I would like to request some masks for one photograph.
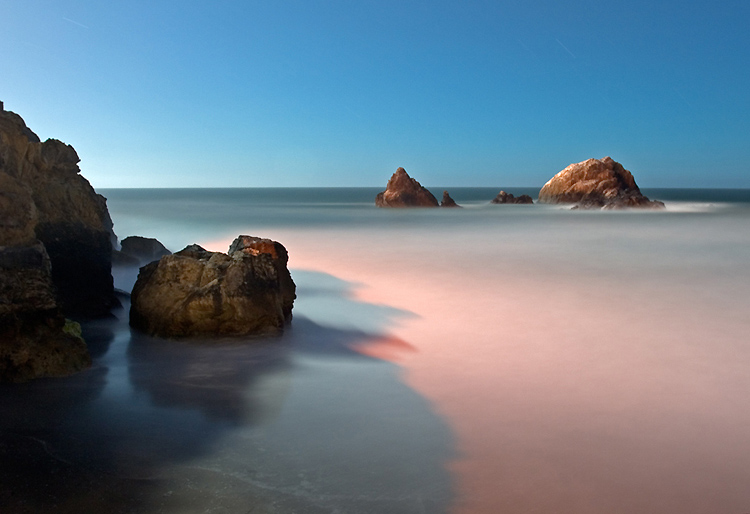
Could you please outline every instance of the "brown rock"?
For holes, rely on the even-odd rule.
[[[612,209],[632,207],[649,208],[664,208],[664,203],[657,201],[651,201],[641,193],[631,173],[620,164],[609,157],[600,160],[592,159],[570,165],[558,173],[543,186],[539,194],[539,202],[548,203],[574,203],[581,208],[597,208]]]
[[[440,206],[443,207],[460,207],[450,196],[448,192],[449,191],[444,191],[443,194],[442,200]]]
[[[155,261],[166,255],[172,254],[161,242],[154,238],[149,238],[138,236],[130,236],[122,240],[120,254],[113,254],[122,262],[133,262],[140,266]]]
[[[111,246],[114,236],[105,198],[95,193],[88,181],[79,175],[78,156],[72,147],[52,138],[42,143],[17,114],[2,110],[0,114],[0,200],[0,245],[26,245],[38,239],[43,243],[52,265],[52,279],[56,289],[58,302],[66,313],[82,315],[105,315],[116,303],[111,274]]]
[[[90,366],[91,360],[86,346],[80,335],[80,326],[65,320],[60,311],[54,293],[50,268],[50,260],[41,242],[37,241],[23,246],[0,246],[0,381],[18,382],[41,377],[65,376]]]
[[[490,203],[495,204],[533,204],[533,199],[528,195],[522,195],[518,197],[514,197],[514,195],[501,190],[498,194]]]
[[[209,252],[197,245],[192,245],[172,255],[166,256],[141,268],[131,298],[130,322],[132,326],[151,335],[170,338],[218,336],[279,335],[291,317],[295,287],[286,267],[288,257],[283,245],[270,240],[241,235],[231,246],[229,255],[218,252]]]
[[[375,202],[376,206],[381,207],[439,207],[437,199],[425,188],[417,181],[409,176],[405,170],[399,167],[389,180],[385,191],[378,193]]]
[[[292,313],[293,303],[296,298],[296,286],[287,267],[288,261],[288,254],[286,249],[282,244],[272,240],[244,235],[240,235],[233,241],[227,253],[232,256],[237,250],[253,256],[261,254],[266,254],[270,255],[278,276],[279,282],[279,292],[281,296],[282,308],[286,322],[290,321],[292,317]]]

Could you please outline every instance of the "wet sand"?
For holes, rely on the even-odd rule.
[[[127,328],[127,301],[124,309],[114,311],[117,318],[84,322],[84,332],[95,359],[93,368],[65,379],[42,379],[24,384],[3,385],[0,409],[0,513],[234,513],[239,512],[270,513],[391,512],[398,513],[447,512],[455,488],[445,466],[453,457],[454,445],[451,432],[423,398],[402,383],[399,368],[386,360],[366,356],[354,349],[382,342],[377,333],[321,326],[298,312],[293,327],[280,339],[177,341],[152,339]],[[348,300],[350,285],[329,275],[309,272],[299,285],[306,296],[330,303],[353,304],[363,316],[383,323],[398,312]]]

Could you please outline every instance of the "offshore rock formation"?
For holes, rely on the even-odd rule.
[[[661,201],[651,201],[641,193],[631,173],[620,164],[609,157],[600,160],[592,159],[570,165],[558,173],[543,186],[539,194],[539,202],[548,203],[575,203],[578,208],[594,208],[613,209],[633,207],[659,209],[665,207]]]
[[[52,265],[52,280],[56,289],[57,300],[66,314],[93,316],[104,315],[117,303],[114,294],[111,272],[111,250],[114,236],[105,198],[97,194],[86,179],[79,174],[79,158],[74,148],[52,138],[42,143],[17,114],[2,110],[0,114],[0,221],[0,246],[28,246],[38,240],[43,243]]]
[[[375,201],[376,206],[381,207],[439,207],[437,199],[425,188],[417,181],[409,176],[403,168],[399,167],[389,180],[387,184],[386,190],[377,194]]]
[[[448,192],[449,191],[444,191],[443,194],[442,200],[440,204],[441,207],[460,207],[450,196]]]
[[[518,197],[514,197],[514,195],[501,190],[498,194],[490,203],[495,204],[533,204],[533,199],[528,195],[522,195]]]
[[[113,264],[115,260],[119,265],[135,265],[139,266],[144,265],[159,259],[164,256],[172,254],[161,242],[154,238],[149,238],[138,236],[129,236],[121,241],[121,251],[113,250]]]
[[[213,336],[277,335],[282,333],[285,325],[291,320],[296,288],[287,268],[288,254],[282,244],[273,241],[249,236],[240,236],[230,245],[229,254],[208,251],[197,245],[192,245],[175,254],[166,256],[141,268],[131,298],[130,322],[133,327],[151,335],[170,338]]]

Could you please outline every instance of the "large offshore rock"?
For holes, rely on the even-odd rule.
[[[436,198],[416,180],[410,177],[404,169],[399,167],[389,180],[387,184],[386,190],[377,194],[375,201],[376,206],[381,207],[438,207],[439,204]]]
[[[17,382],[42,377],[65,376],[90,366],[91,360],[86,346],[80,335],[80,326],[66,320],[61,313],[54,294],[49,258],[42,243],[37,241],[21,246],[0,246],[0,381]]]
[[[657,201],[652,201],[642,194],[631,173],[620,164],[609,157],[600,160],[592,159],[570,165],[558,173],[543,186],[539,194],[539,202],[546,203],[572,203],[583,208],[600,208],[611,209],[632,207],[651,208],[664,208],[664,203]]]
[[[96,193],[87,180],[79,174],[79,158],[74,148],[52,138],[42,143],[17,114],[0,109],[0,214],[0,245],[26,245],[38,240],[43,243],[52,265],[52,280],[55,286],[58,302],[66,314],[98,316],[106,314],[116,304],[111,273],[111,251],[113,239],[112,222],[106,207],[106,199]]]
[[[229,254],[208,251],[197,245],[192,245],[172,255],[166,256],[141,268],[131,298],[130,322],[133,327],[151,335],[170,338],[225,336],[277,335],[283,332],[284,326],[290,320],[295,293],[295,286],[286,267],[288,256],[282,244],[273,241],[241,235],[231,246]]]

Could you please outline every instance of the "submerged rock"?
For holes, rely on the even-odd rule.
[[[665,207],[661,201],[652,201],[642,194],[631,173],[620,164],[609,157],[600,160],[592,159],[570,165],[558,173],[543,186],[539,194],[539,202],[548,203],[573,203],[580,208],[594,208],[613,209],[633,207],[659,209]]]
[[[533,204],[533,200],[530,196],[525,194],[518,197],[514,197],[514,195],[501,190],[496,197],[492,199],[490,203],[495,204]]]
[[[271,240],[241,235],[230,245],[229,254],[208,251],[197,245],[192,245],[175,254],[166,256],[141,268],[131,298],[130,322],[132,326],[148,334],[168,338],[226,336],[277,335],[283,332],[285,324],[291,320],[296,288],[287,268],[288,255],[283,245]]]
[[[444,191],[443,194],[442,200],[440,204],[441,207],[460,207],[450,196],[448,192],[449,191]]]
[[[385,191],[378,193],[375,200],[376,207],[439,207],[437,199],[425,188],[416,180],[410,177],[404,169],[399,167],[389,180]]]

